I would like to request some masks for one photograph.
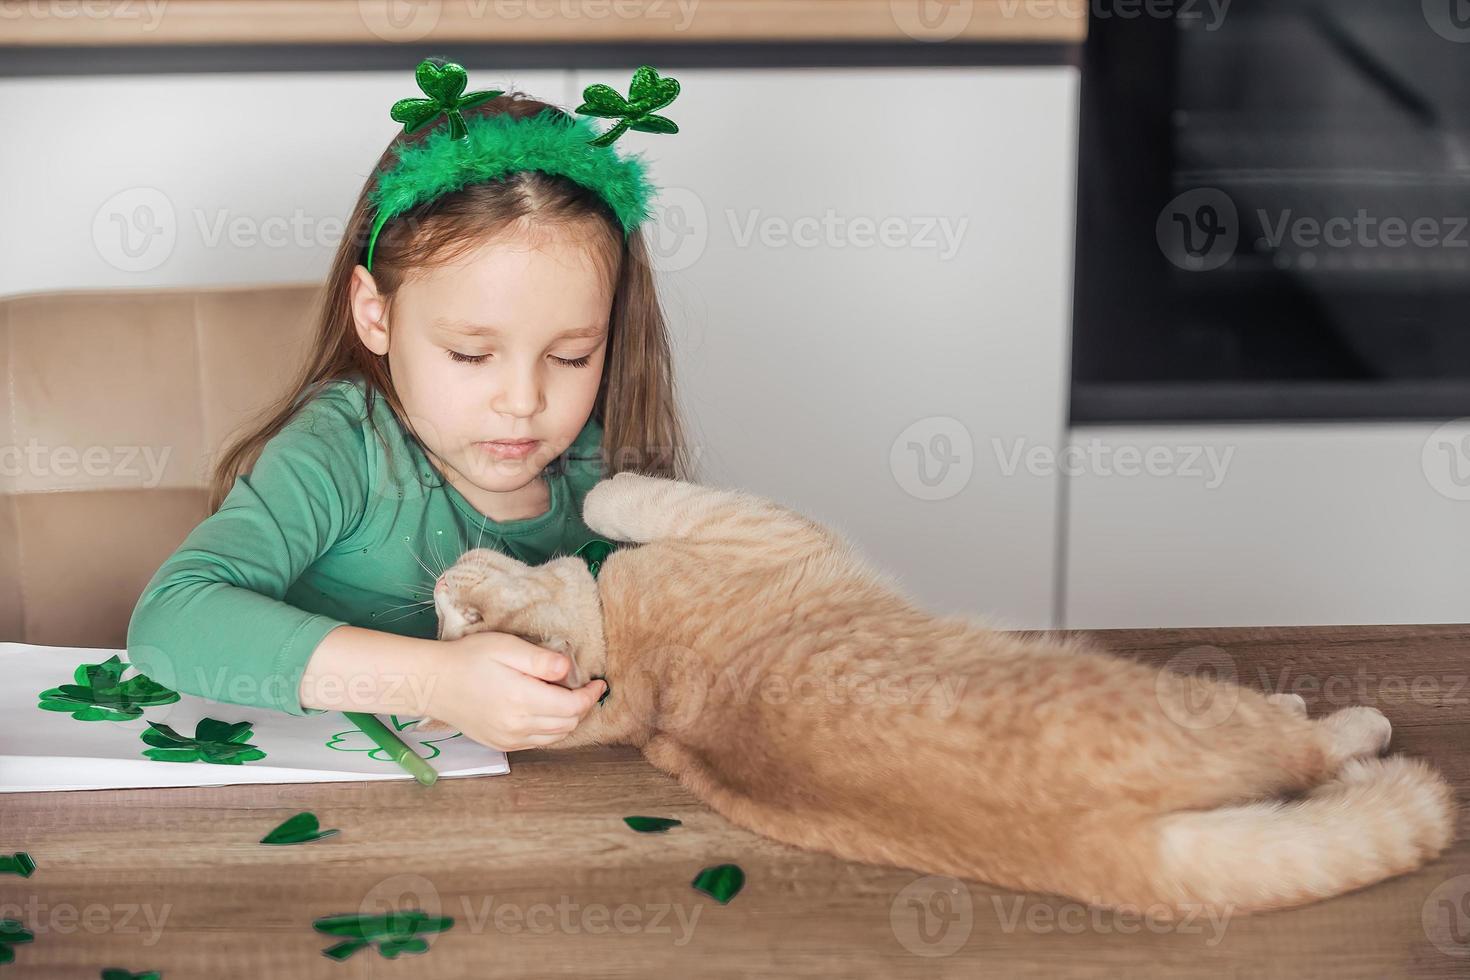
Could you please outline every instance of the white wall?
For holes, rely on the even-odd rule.
[[[1061,441],[1069,323],[1078,77],[1073,67],[680,71],[683,93],[667,112],[682,128],[675,137],[629,133],[617,145],[644,154],[662,191],[656,227],[659,279],[677,349],[677,371],[701,479],[750,487],[840,528],[934,609],[989,613],[1017,628],[1052,625],[1058,479],[1002,472],[990,440]],[[377,156],[397,127],[386,114],[394,99],[415,95],[410,72],[0,79],[0,294],[67,289],[312,281],[324,275],[346,214]],[[626,86],[627,68],[575,72],[470,73],[471,89],[515,86],[570,108],[591,80]]]
[[[1059,441],[1063,435],[1070,295],[1078,81],[1074,68],[680,71],[684,91],[670,111],[682,133],[646,143],[666,188],[660,218],[665,295],[679,338],[679,376],[707,480],[762,492],[847,533],[877,563],[935,610],[990,613],[1003,623],[1031,629],[1051,625],[1056,568],[1057,478],[1000,472],[990,440]],[[579,72],[576,87],[609,75]],[[887,244],[870,230],[887,225]]]
[[[374,162],[400,126],[387,115],[393,101],[418,94],[411,71],[355,73],[281,73],[0,79],[0,210],[0,295],[62,289],[210,285],[315,281],[324,276],[348,213]],[[568,96],[569,72],[506,73],[472,72],[473,88],[505,88],[510,81],[541,97],[563,100]]]

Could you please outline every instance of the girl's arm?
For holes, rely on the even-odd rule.
[[[476,741],[506,751],[543,747],[564,738],[607,690],[606,682],[598,679],[572,691],[558,685],[572,664],[566,655],[531,643],[510,633],[484,632],[449,641],[425,640],[345,625],[327,633],[311,657],[300,680],[299,701],[310,708],[428,717],[443,721]]]
[[[421,717],[428,715],[432,691],[444,678],[445,665],[440,656],[443,645],[439,641],[414,638],[345,624],[329,631],[316,647],[305,667],[298,692],[301,705],[311,709],[353,711]]]
[[[302,705],[297,692],[304,667],[323,637],[345,624],[342,619],[303,610],[282,599],[308,566],[355,530],[365,513],[370,495],[366,439],[372,438],[356,405],[343,392],[329,389],[308,402],[262,449],[251,471],[238,477],[219,510],[199,523],[152,577],[133,610],[127,634],[128,660],[161,685],[216,701],[276,709],[300,716],[319,711]]]

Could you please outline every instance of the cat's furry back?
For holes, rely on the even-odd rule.
[[[1405,757],[1380,758],[1390,734],[1387,720],[1372,708],[1351,708],[1310,721],[1300,700],[1153,668],[1073,640],[993,631],[979,618],[928,614],[828,528],[757,495],[626,473],[593,487],[583,504],[586,524],[604,537],[643,544],[610,554],[595,581],[578,558],[529,567],[494,551],[469,551],[444,577],[452,586],[440,609],[444,638],[494,628],[570,650],[583,677],[606,675],[611,695],[554,749],[593,743],[630,743],[730,821],[790,843],[857,860],[952,875],[1162,915],[1213,910],[1242,913],[1304,904],[1412,870],[1441,853],[1453,836],[1455,809],[1448,784],[1424,763]]]

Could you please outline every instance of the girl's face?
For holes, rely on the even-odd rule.
[[[360,337],[373,352],[387,355],[392,380],[412,423],[446,479],[491,519],[511,520],[544,512],[547,501],[537,474],[573,442],[589,418],[599,389],[612,305],[612,287],[577,237],[557,230],[541,233],[534,242],[522,235],[498,239],[402,283],[388,310],[364,267],[355,269],[351,301]],[[527,456],[491,451],[486,441],[536,439]]]

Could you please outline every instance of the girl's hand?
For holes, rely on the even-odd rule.
[[[568,735],[606,690],[606,682],[597,679],[573,691],[554,683],[566,677],[572,663],[566,655],[529,642],[513,634],[491,631],[467,635],[441,644],[442,656],[428,695],[426,716],[446,723],[482,744],[507,752],[552,744]]]

